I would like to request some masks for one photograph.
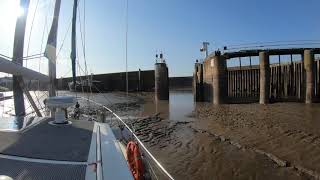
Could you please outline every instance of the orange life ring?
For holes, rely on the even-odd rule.
[[[143,180],[144,168],[140,152],[138,144],[132,141],[131,141],[127,144],[127,148],[126,150],[129,167],[132,173],[135,180]]]

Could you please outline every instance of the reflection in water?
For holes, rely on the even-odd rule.
[[[7,91],[9,92],[2,92],[4,99],[3,97],[0,101],[0,131],[17,131],[22,129],[41,119],[37,118],[35,120],[33,117],[34,113],[33,109],[30,104],[26,97],[25,100],[25,107],[27,116],[25,117],[14,117],[15,114],[14,109],[13,93],[12,91]],[[47,97],[47,93],[43,91],[30,91],[30,93],[34,100],[40,110],[44,107],[43,100]],[[42,113],[44,113],[43,110]]]
[[[6,117],[10,117],[15,115],[14,108],[14,101],[12,97],[13,96],[13,92],[11,91],[7,91],[9,92],[3,92],[4,97],[8,97],[6,98],[2,98],[2,100],[0,102],[0,118]],[[47,92],[43,91],[30,91],[30,93],[33,99],[37,105],[39,109],[41,109],[45,107],[43,103],[43,101],[47,96]],[[29,102],[26,97],[24,99],[26,114],[32,114],[33,112],[33,110],[30,103]]]
[[[143,111],[142,115],[148,116],[149,115],[160,113],[162,118],[169,119],[175,121],[183,121],[191,118],[187,116],[190,115],[194,109],[194,107],[193,96],[192,91],[187,91],[183,90],[185,91],[170,91],[170,97],[169,101],[158,101],[146,102],[146,104],[144,104]]]
[[[5,117],[1,118],[0,125],[0,131],[18,131],[24,128],[25,128],[33,123],[34,123],[40,120],[39,118],[34,119],[36,118],[22,117],[18,117],[13,116],[9,117]]]
[[[169,119],[172,120],[178,121],[179,120],[185,120],[189,117],[186,117],[191,114],[194,109],[194,104],[192,91],[172,91],[170,92],[169,111]]]

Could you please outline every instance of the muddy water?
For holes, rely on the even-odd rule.
[[[145,100],[142,108],[140,112],[142,116],[152,115],[153,114],[159,113],[163,116],[162,117],[168,120],[175,121],[179,121],[188,119],[190,120],[194,120],[194,119],[190,117],[194,109],[194,107],[193,96],[192,91],[171,91],[169,96],[170,100],[168,101],[155,101],[152,96],[144,99]]]
[[[151,97],[146,98],[139,113],[143,116],[159,113],[164,122],[170,127],[174,124],[173,133],[159,141],[150,145],[151,150],[164,165],[174,176],[177,179],[313,179],[319,176],[320,168],[320,106],[316,104],[310,106],[300,103],[278,103],[265,106],[257,104],[251,104],[212,106],[210,103],[200,103],[194,104],[193,99],[192,91],[172,91],[170,94],[170,101],[162,101],[156,102]]]

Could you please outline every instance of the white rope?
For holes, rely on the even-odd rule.
[[[169,179],[174,180],[174,179],[169,173],[160,163],[151,153],[145,146],[142,142],[129,126],[116,114],[110,109],[107,107],[103,105],[92,100],[89,100],[90,101],[95,104],[100,106],[107,110],[117,118],[131,133],[135,138],[141,146],[145,151],[157,165],[169,178]],[[88,99],[81,97],[82,99],[87,100],[88,100]]]

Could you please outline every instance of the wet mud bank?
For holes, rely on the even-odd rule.
[[[310,106],[299,103],[279,103],[263,106],[256,104],[250,104],[213,106],[207,103],[203,103],[193,104],[193,110],[184,113],[184,117],[177,118],[170,118],[176,107],[166,107],[158,101],[158,111],[168,112],[160,114],[165,121],[168,121],[167,126],[172,128],[162,141],[157,141],[150,146],[152,150],[157,156],[171,171],[177,179],[272,179],[315,179],[319,178],[320,153],[318,145],[319,137],[319,128],[320,122],[316,119],[320,116],[319,105],[315,104]],[[151,114],[150,107],[150,98],[143,103],[148,106],[147,111]],[[144,109],[142,114],[147,114],[146,109]],[[151,135],[147,141],[152,141]],[[179,102],[175,102],[178,106]],[[213,151],[217,153],[209,153]],[[179,123],[174,124],[175,121]]]
[[[170,92],[170,101],[154,101],[153,93],[130,94],[130,103],[123,101],[123,95],[112,95],[116,101],[108,104],[115,112],[124,117],[136,117],[126,119],[126,121],[155,156],[176,179],[315,179],[319,178],[320,166],[320,120],[320,106],[316,104],[310,106],[298,103],[277,103],[264,106],[257,104],[238,104],[216,106],[206,103],[193,103],[192,92]]]

